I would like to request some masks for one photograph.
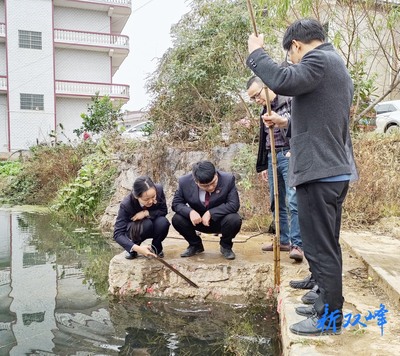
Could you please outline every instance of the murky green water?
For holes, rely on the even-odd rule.
[[[95,231],[78,225],[71,221],[54,221],[46,214],[0,210],[0,355],[156,355],[279,355],[278,322],[273,306],[256,306],[249,308],[237,305],[191,303],[187,301],[137,299],[129,301],[119,301],[107,295],[108,265],[111,258],[120,250]]]

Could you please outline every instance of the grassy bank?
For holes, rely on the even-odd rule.
[[[95,221],[102,215],[113,192],[113,187],[117,174],[119,158],[123,157],[125,162],[129,162],[129,158],[139,154],[150,162],[143,162],[143,168],[155,163],[159,166],[164,157],[162,147],[168,147],[171,143],[159,139],[138,145],[135,141],[123,141],[119,138],[110,137],[97,144],[85,141],[76,147],[64,145],[53,147],[34,147],[29,158],[23,161],[3,162],[0,167],[0,198],[3,203],[16,204],[34,204],[50,206],[56,211],[76,219]],[[356,136],[353,140],[355,156],[360,178],[357,182],[352,183],[344,207],[344,226],[351,228],[372,225],[383,219],[400,216],[400,160],[399,156],[400,146],[400,135],[381,136],[369,133]],[[241,213],[244,218],[244,229],[254,231],[266,229],[271,219],[269,208],[269,194],[267,184],[261,180],[255,171],[255,160],[257,149],[257,142],[245,146],[232,163],[232,170],[240,176],[238,183],[241,199]],[[152,170],[157,175],[157,167]]]

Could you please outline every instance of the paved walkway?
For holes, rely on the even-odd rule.
[[[289,330],[289,325],[305,319],[294,312],[294,308],[301,304],[301,297],[307,291],[301,290],[294,290],[288,286],[289,279],[287,272],[282,283],[279,298],[282,334],[282,340],[284,355],[352,355],[377,355],[400,355],[400,265],[398,261],[400,257],[400,240],[388,236],[378,235],[367,232],[349,232],[345,231],[341,233],[344,267],[343,275],[345,300],[344,314],[361,315],[362,320],[368,327],[362,327],[358,325],[346,327],[340,336],[308,337],[303,337],[292,334]],[[383,325],[383,329],[379,328],[376,320],[365,321],[364,316],[368,315],[369,310],[373,313],[380,308],[380,304],[384,304],[388,312],[385,316],[387,324]]]

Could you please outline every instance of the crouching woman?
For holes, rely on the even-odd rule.
[[[114,227],[114,240],[127,251],[125,258],[130,259],[134,259],[140,254],[149,257],[164,256],[162,242],[166,237],[168,233],[170,224],[166,217],[168,211],[163,187],[159,184],[154,184],[152,180],[147,176],[141,176],[136,179],[133,185],[132,192],[122,200]],[[140,246],[143,241],[152,238],[152,246]]]

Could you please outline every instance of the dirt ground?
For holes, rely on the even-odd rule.
[[[389,218],[384,218],[382,219],[376,224],[370,228],[370,230],[378,234],[386,234],[391,236],[392,237],[400,240],[400,217],[387,217]]]

